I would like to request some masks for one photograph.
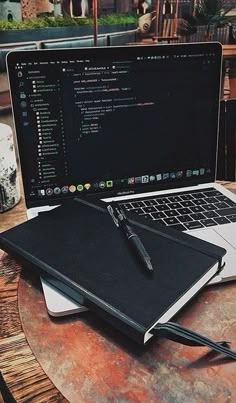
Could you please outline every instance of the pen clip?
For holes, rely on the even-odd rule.
[[[108,204],[107,209],[113,220],[116,226],[119,227],[119,222],[117,218],[115,217],[114,212],[114,211],[111,205],[109,205]]]

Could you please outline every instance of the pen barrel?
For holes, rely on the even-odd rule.
[[[122,227],[126,235],[126,236],[128,239],[129,241],[132,237],[136,237],[137,239],[137,235],[134,231],[130,226],[131,225],[128,225],[126,221],[121,223],[121,227]]]
[[[142,263],[146,270],[150,272],[154,271],[153,270],[150,257],[140,239],[136,233],[134,231],[131,226],[127,224],[127,221],[128,220],[124,219],[120,221],[120,225],[125,234],[125,235],[129,242],[132,246],[132,248],[135,252],[139,259]]]
[[[133,233],[133,234],[129,236],[129,241],[132,245],[134,250],[135,250],[137,255],[140,257],[141,261],[145,264],[148,262],[146,261],[150,261],[150,257],[146,250],[144,246],[137,235]]]

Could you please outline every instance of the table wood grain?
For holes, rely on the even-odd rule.
[[[236,57],[236,44],[224,44],[226,45],[222,45],[223,55],[223,57],[228,58]]]

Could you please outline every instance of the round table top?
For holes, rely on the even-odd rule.
[[[0,256],[0,304],[2,323],[0,329],[0,367],[8,392],[12,394],[16,401],[59,402],[172,402],[198,402],[202,401],[213,402],[236,401],[235,363],[213,353],[202,347],[187,347],[168,340],[157,338],[144,347],[138,345],[121,334],[90,312],[86,312],[65,318],[50,318],[47,313],[39,278],[25,269],[21,274],[21,267],[3,252]],[[236,351],[236,316],[235,281],[227,284],[207,287],[183,309],[175,320],[179,323],[216,340],[228,340],[232,342],[231,347]],[[25,219],[20,214],[21,204],[12,211],[18,212],[18,222]]]
[[[92,313],[86,312],[66,318],[49,318],[45,306],[39,280],[29,272],[23,272],[18,289],[18,300],[21,322],[27,340],[36,358],[49,378],[60,392],[71,402],[168,402],[172,401],[183,402],[188,391],[188,401],[194,402],[198,399],[208,401],[227,401],[229,394],[233,402],[236,397],[235,362],[229,361],[212,353],[207,348],[193,348],[184,346],[165,339],[156,339],[146,346],[139,346],[101,320]],[[236,284],[232,283],[222,286],[210,286],[206,289],[187,306],[174,320],[215,340],[232,340],[232,348],[236,349],[235,337],[236,333],[236,301],[235,296]]]

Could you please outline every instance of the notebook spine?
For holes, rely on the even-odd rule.
[[[120,315],[118,316],[116,312],[112,310],[108,309],[105,310],[102,306],[99,305],[94,303],[90,300],[85,300],[85,306],[92,311],[96,313],[99,317],[103,319],[115,328],[120,332],[124,334],[130,338],[134,340],[139,344],[144,344],[144,337],[146,330],[132,321],[122,320]]]

